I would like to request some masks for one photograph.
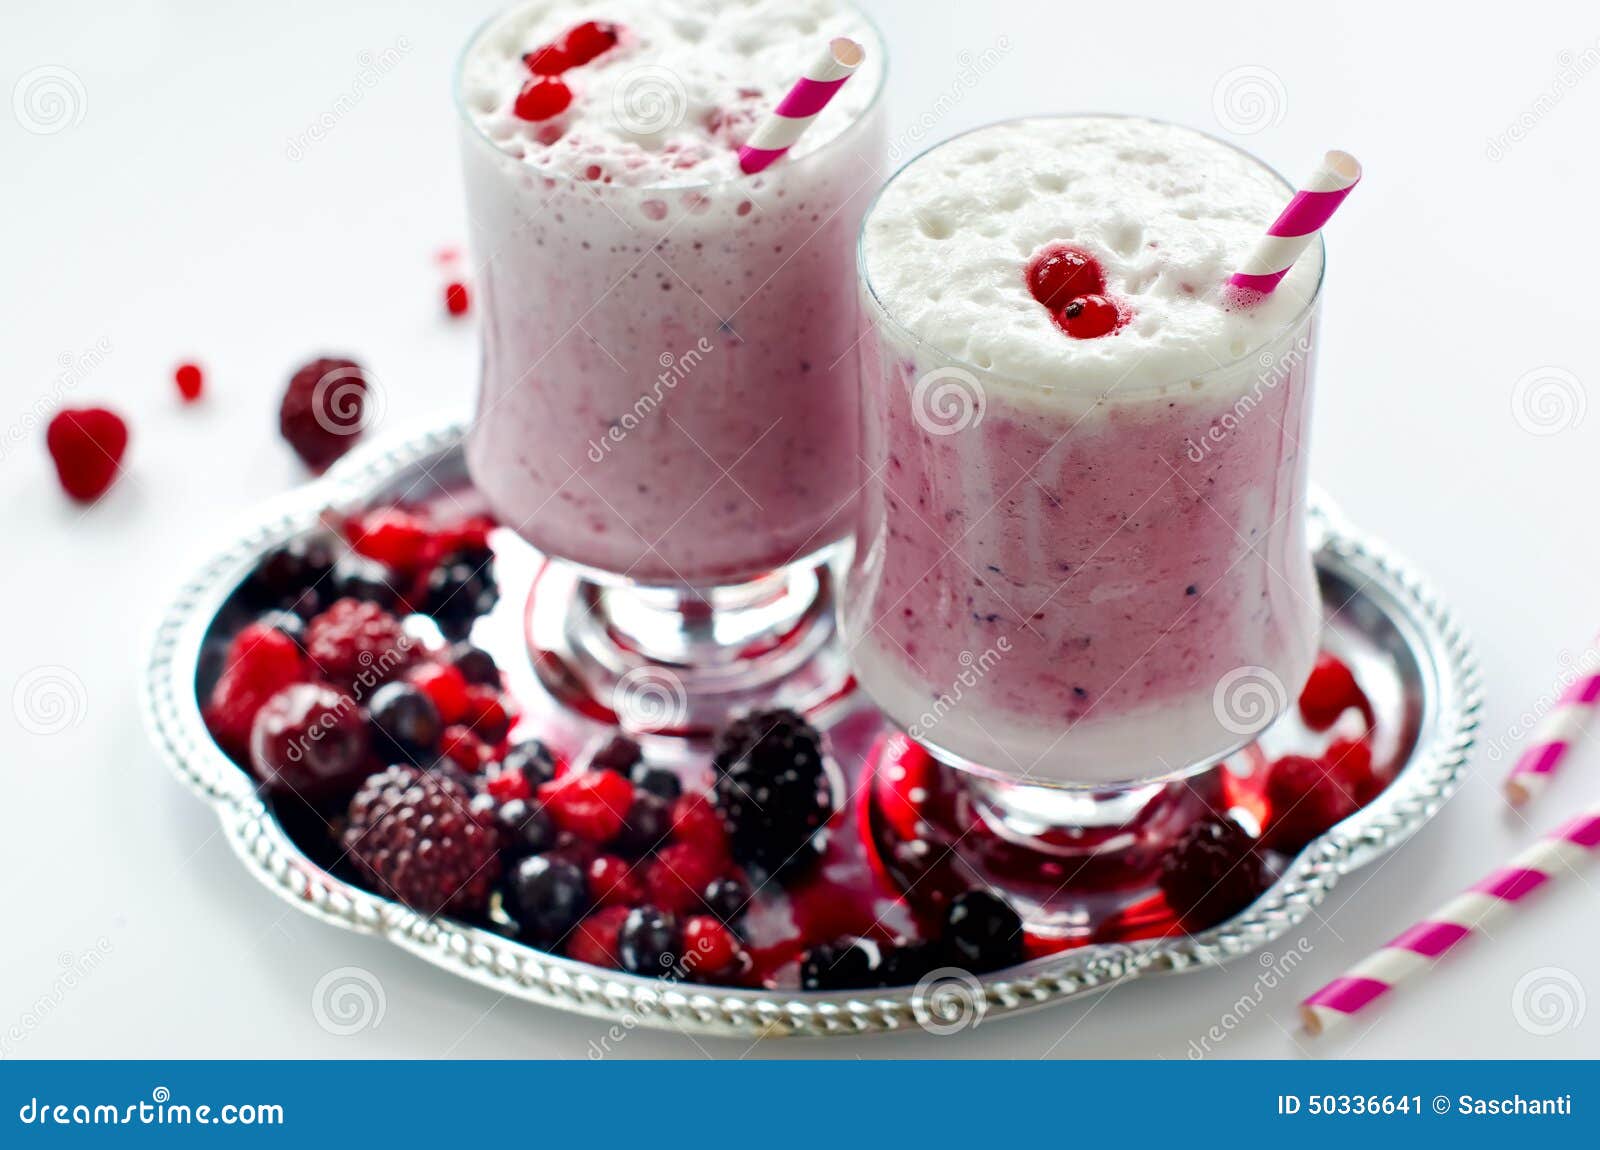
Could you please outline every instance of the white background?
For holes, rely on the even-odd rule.
[[[0,638],[0,1043],[17,1056],[584,1056],[602,1024],[518,1003],[452,979],[384,944],[301,918],[244,874],[203,806],[166,775],[137,722],[134,677],[148,629],[170,585],[243,511],[302,478],[275,431],[275,407],[287,372],[315,352],[347,350],[387,384],[386,432],[467,409],[474,384],[474,329],[443,318],[433,252],[464,237],[449,78],[456,50],[491,4],[59,0],[11,6],[0,42],[0,100],[41,65],[71,70],[73,106],[58,131],[37,135],[0,102],[0,580],[7,610]],[[1035,111],[1112,110],[1169,118],[1234,139],[1295,177],[1329,146],[1355,151],[1368,175],[1333,225],[1312,469],[1354,520],[1400,546],[1435,582],[1476,633],[1490,691],[1485,741],[1499,744],[1595,628],[1600,539],[1584,506],[1600,446],[1600,410],[1582,414],[1600,378],[1596,336],[1594,189],[1600,185],[1600,19],[1592,4],[1522,4],[1491,17],[1393,3],[1328,5],[882,0],[873,4],[893,51],[889,96],[894,135],[932,119],[929,141],[988,120]],[[1296,1001],[1600,791],[1600,747],[1590,748],[1524,820],[1505,811],[1497,787],[1506,765],[1480,750],[1460,795],[1391,861],[1345,881],[1300,935],[1310,952],[1278,987],[1259,994],[1259,961],[1150,983],[955,1036],[747,1045],[636,1031],[620,1045],[625,1056],[1187,1056],[1206,1030],[1236,1016],[1217,1057],[1600,1055],[1600,870],[1551,892],[1340,1038],[1310,1041],[1295,1031]],[[87,513],[60,496],[42,446],[42,412],[104,399],[133,421],[128,475]],[[373,971],[385,990],[382,1024],[346,1038],[324,1032],[310,1010],[317,980],[345,964]],[[1547,1037],[1520,1026],[1512,1003],[1519,979],[1548,965],[1582,986],[1588,1016]],[[60,666],[83,683],[66,731],[34,734],[4,704],[30,670]],[[169,374],[187,356],[205,363],[210,394],[200,407],[179,408]],[[959,53],[994,49],[1000,64],[952,101]],[[105,960],[67,993],[56,993],[62,962],[103,945]],[[401,58],[350,107],[361,52]],[[1258,80],[1266,110],[1227,109],[1228,75]],[[1554,381],[1550,409],[1516,405],[1523,379]],[[334,128],[292,160],[289,144],[338,105]],[[104,346],[93,369],[62,371]],[[1523,139],[1491,145],[1516,122]]]

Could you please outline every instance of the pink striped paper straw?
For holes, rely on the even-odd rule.
[[[1352,155],[1341,151],[1328,151],[1314,174],[1295,195],[1229,282],[1234,289],[1264,294],[1271,293],[1361,178],[1361,165]]]
[[[1523,752],[1505,780],[1505,792],[1513,806],[1522,806],[1545,789],[1558,766],[1579,738],[1600,697],[1600,670],[1591,670],[1570,684],[1555,707],[1538,726],[1530,744]]]
[[[1600,809],[1598,805],[1544,838],[1498,870],[1304,1000],[1300,1008],[1305,1028],[1315,1036],[1355,1015],[1404,980],[1422,972],[1467,937],[1502,916],[1535,891],[1573,869],[1600,846]]]
[[[795,83],[774,110],[757,127],[739,153],[740,167],[747,175],[759,173],[785,154],[797,141],[864,59],[865,53],[861,44],[841,36],[830,41],[825,49]]]

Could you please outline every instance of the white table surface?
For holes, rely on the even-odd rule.
[[[476,360],[474,328],[442,317],[433,252],[464,237],[449,78],[455,53],[490,3],[62,1],[14,6],[0,40],[2,87],[66,75],[67,119],[41,135],[0,104],[0,475],[3,692],[63,667],[81,684],[64,731],[40,735],[0,707],[1,1051],[20,1056],[584,1056],[604,1025],[510,1000],[450,978],[388,946],[295,915],[237,866],[206,808],[166,775],[138,722],[133,677],[154,613],[179,573],[244,510],[299,481],[299,467],[275,435],[275,407],[286,372],[317,351],[349,350],[387,382],[386,432],[468,408]],[[1600,28],[1588,3],[1523,5],[1512,19],[1438,15],[1395,3],[1072,5],[1023,0],[871,2],[892,46],[891,115],[897,137],[921,124],[930,140],[989,120],[1037,111],[1114,110],[1165,117],[1231,137],[1293,175],[1331,146],[1357,152],[1368,174],[1333,226],[1313,470],[1355,521],[1395,543],[1431,577],[1475,632],[1491,693],[1483,734],[1500,745],[1595,625],[1600,539],[1582,508],[1600,446],[1600,410],[1580,417],[1600,373],[1595,337],[1595,188],[1600,185]],[[938,1039],[921,1033],[866,1041],[747,1045],[637,1030],[616,1048],[624,1057],[1186,1056],[1211,1026],[1228,1028],[1215,1057],[1600,1055],[1600,870],[1563,885],[1340,1038],[1310,1042],[1294,1029],[1297,999],[1600,792],[1600,745],[1581,755],[1525,820],[1507,812],[1497,790],[1505,765],[1480,751],[1459,796],[1394,858],[1346,881],[1304,929],[1271,949],[1310,948],[1278,986],[1265,990],[1257,957]],[[43,450],[41,411],[100,399],[115,403],[134,424],[128,475],[87,513],[60,497]],[[384,989],[382,1022],[348,1037],[327,1033],[310,1008],[317,981],[342,965],[370,970]],[[1568,986],[1567,1025],[1545,1036],[1519,1023],[1514,998],[1531,977]],[[176,404],[169,372],[187,356],[207,366],[209,397],[193,410]],[[1216,111],[1228,75],[1259,85],[1266,113]],[[1513,402],[1521,379],[1545,380],[1567,407],[1519,414]],[[392,49],[395,65],[351,102],[362,64]],[[333,128],[295,161],[288,145],[328,112]],[[999,54],[988,73],[959,82],[960,53]],[[1521,139],[1491,147],[1516,122]]]

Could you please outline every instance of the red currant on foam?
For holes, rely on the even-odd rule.
[[[1110,333],[1119,325],[1120,315],[1117,306],[1103,295],[1092,294],[1073,298],[1058,314],[1057,321],[1069,336],[1081,339],[1096,338]]]
[[[1031,293],[1037,301],[1053,312],[1065,307],[1074,297],[1103,294],[1105,290],[1104,274],[1098,261],[1090,254],[1077,248],[1057,246],[1045,250],[1031,261],[1027,271],[1027,282]]]

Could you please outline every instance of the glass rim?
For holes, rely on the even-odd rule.
[[[531,4],[532,0],[522,0],[499,8],[476,26],[458,53],[452,73],[451,101],[461,122],[475,142],[488,147],[495,153],[543,177],[581,186],[595,194],[653,193],[658,194],[704,192],[731,187],[743,181],[754,181],[774,170],[787,170],[806,165],[814,158],[833,151],[836,145],[854,136],[882,105],[890,68],[890,58],[882,30],[873,16],[853,0],[837,0],[840,8],[850,10],[863,21],[875,39],[881,63],[875,88],[858,115],[836,135],[814,149],[789,161],[786,157],[778,163],[753,175],[742,173],[726,179],[680,184],[605,184],[579,178],[574,174],[531,162],[527,158],[512,155],[486,133],[466,106],[462,91],[466,62],[472,50],[490,29],[513,12]]]
[[[1024,380],[990,368],[983,368],[943,349],[910,330],[884,303],[871,279],[867,264],[866,241],[868,226],[888,189],[913,165],[948,144],[975,133],[1002,126],[1045,120],[1133,120],[1181,129],[1217,143],[1253,162],[1280,183],[1288,196],[1296,192],[1296,185],[1270,164],[1236,144],[1187,125],[1138,114],[1085,112],[1015,116],[978,125],[929,145],[902,163],[875,193],[863,216],[856,243],[856,264],[858,287],[864,289],[874,308],[901,339],[921,354],[927,354],[980,378],[1000,383],[1023,393],[1044,394],[1072,391],[1082,395],[1136,396],[1165,391],[1181,383],[1208,380],[1235,370],[1304,325],[1319,304],[1327,269],[1326,245],[1319,230],[1314,247],[1320,261],[1316,282],[1300,308],[1279,327],[1235,357],[1209,367],[1197,374],[1187,374],[1127,389],[1115,384],[1109,390],[1077,386],[1068,381],[1058,384]]]

